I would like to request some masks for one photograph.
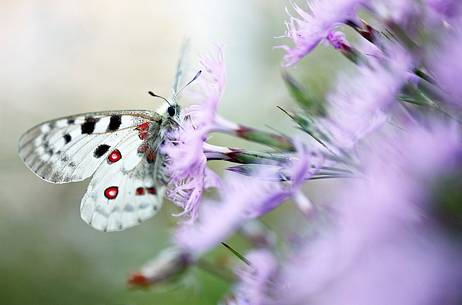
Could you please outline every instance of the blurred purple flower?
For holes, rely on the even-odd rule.
[[[175,236],[175,243],[187,253],[192,253],[192,257],[198,257],[229,237],[234,232],[245,222],[269,212],[291,196],[295,196],[303,213],[309,213],[311,207],[307,198],[300,192],[300,188],[309,173],[316,170],[310,167],[309,156],[302,150],[293,163],[285,172],[290,181],[285,184],[277,182],[280,178],[279,172],[272,169],[264,169],[253,176],[244,176],[233,173],[228,173],[220,189],[221,197],[219,201],[206,201],[201,206],[198,221],[193,224],[185,224],[179,228]]]
[[[207,168],[203,146],[209,132],[214,127],[218,104],[223,93],[225,81],[225,71],[222,48],[217,47],[216,53],[202,57],[201,62],[203,72],[197,83],[200,89],[196,93],[197,104],[191,106],[182,113],[181,128],[173,131],[166,137],[168,141],[162,146],[162,150],[168,157],[168,164],[167,171],[170,178],[166,194],[168,198],[183,209],[182,215],[188,215],[193,222],[197,216],[198,205],[204,189],[219,186],[219,178]]]
[[[448,102],[462,109],[462,87],[460,84],[460,77],[462,74],[462,63],[461,59],[462,49],[462,22],[455,25],[453,30],[446,36],[441,48],[435,51],[431,59],[431,69],[435,76],[437,83],[441,87]]]
[[[286,45],[276,46],[286,51],[283,65],[286,67],[294,65],[314,49],[318,44],[329,36],[336,28],[349,19],[355,19],[356,11],[361,4],[368,2],[367,0],[338,0],[330,1],[315,0],[311,1],[306,1],[308,8],[306,12],[294,3],[293,6],[295,11],[298,16],[293,16],[289,14],[289,20],[286,24],[287,29],[285,36],[293,41],[294,45],[293,47]]]
[[[213,53],[208,54],[201,57],[200,61],[203,71],[202,75],[197,82],[198,90],[194,92],[193,96],[198,102],[198,103],[189,107],[185,111],[185,115],[190,117],[196,130],[200,130],[202,132],[203,136],[214,127],[218,105],[223,95],[226,78],[226,73],[224,60],[223,47],[217,46]]]
[[[287,304],[346,305],[387,304],[408,305],[439,304],[459,304],[461,295],[458,288],[461,278],[462,264],[459,259],[462,250],[453,247],[431,222],[424,212],[432,185],[440,174],[454,167],[461,155],[462,145],[460,133],[456,126],[433,124],[429,130],[414,126],[407,134],[399,134],[374,146],[364,157],[364,179],[358,179],[347,184],[333,207],[335,212],[329,225],[319,228],[319,234],[293,254],[282,266],[273,280],[275,289],[267,298],[269,304]]]
[[[460,1],[456,0],[426,0],[428,7],[438,14],[443,17],[450,18],[457,16],[460,12]]]
[[[230,305],[266,305],[266,296],[270,280],[277,267],[277,261],[270,251],[263,249],[254,250],[246,254],[246,257],[250,264],[250,265],[241,266],[236,272],[240,280],[240,282],[236,288],[233,301],[227,303]]]
[[[221,202],[211,201],[204,201],[201,206],[198,220],[193,224],[185,224],[178,228],[174,238],[175,244],[186,252],[197,258],[223,241],[236,230],[245,219],[245,211],[249,202],[244,191],[255,187],[255,182],[249,178],[238,175],[236,176],[228,176],[222,189],[226,189],[229,193],[225,193],[226,197]],[[246,181],[247,185],[247,189],[234,189],[234,185],[230,185],[230,180],[234,183]],[[232,189],[235,193],[230,193]]]
[[[418,2],[420,1],[410,0],[372,0],[369,6],[375,14],[379,15],[382,18],[387,22],[393,22],[404,26],[410,23],[414,16],[419,16],[421,12],[421,6]]]
[[[369,57],[368,63],[361,63],[357,69],[357,76],[341,75],[334,90],[327,97],[327,117],[320,122],[331,137],[334,145],[339,148],[352,148],[356,142],[385,122],[390,114],[389,108],[393,105],[401,88],[410,76],[412,62],[410,57],[400,46],[393,46],[388,49],[389,56]]]
[[[328,33],[327,37],[326,37],[328,42],[336,49],[340,49],[341,50],[350,48],[350,45],[346,39],[346,38],[343,32],[337,31],[332,31]]]

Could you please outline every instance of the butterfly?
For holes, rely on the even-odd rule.
[[[167,161],[160,148],[170,131],[181,129],[180,118],[181,107],[175,102],[179,92],[199,77],[201,71],[180,90],[177,90],[181,71],[179,67],[176,76],[172,102],[151,92],[152,96],[161,98],[168,103],[168,107],[159,112],[144,110],[105,111],[79,114],[48,121],[31,128],[20,137],[18,152],[20,157],[28,168],[43,180],[57,184],[81,181],[93,176],[81,203],[80,212],[83,220],[97,230],[106,231],[119,231],[136,225],[156,214],[160,209],[168,180],[165,169]]]

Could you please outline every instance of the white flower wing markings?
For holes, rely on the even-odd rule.
[[[159,115],[153,112],[145,111],[106,111],[77,115],[49,121],[34,127],[25,133],[19,141],[19,155],[29,169],[46,181],[54,183],[64,183],[84,180],[93,174],[98,166],[105,161],[105,152],[103,148],[97,152],[102,154],[100,158],[94,158],[98,146],[104,144],[110,146],[117,145],[121,139],[131,133],[138,132],[133,128],[148,121],[158,119]]]
[[[164,187],[156,185],[154,164],[144,160],[144,154],[138,151],[142,141],[137,134],[132,134],[113,149],[117,152],[112,158],[110,153],[105,163],[101,164],[95,173],[82,200],[81,207],[81,215],[82,219],[96,229],[103,231],[119,231],[136,225],[153,216],[161,208]]]

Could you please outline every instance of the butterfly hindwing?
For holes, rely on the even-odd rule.
[[[81,202],[81,215],[82,219],[96,229],[103,231],[119,231],[138,224],[154,215],[160,208],[165,187],[156,185],[155,172],[155,166],[153,162],[148,162],[145,153],[140,151],[139,137],[135,135],[129,137],[114,148],[117,152],[117,156],[110,160],[118,160],[114,162],[107,162],[100,165],[95,173]]]
[[[144,111],[107,111],[71,116],[49,121],[34,127],[24,134],[19,141],[19,154],[28,168],[44,180],[54,183],[64,183],[84,180],[93,174],[99,165],[104,163],[111,151],[111,147],[117,146],[132,134],[138,134],[136,127],[146,122],[159,120],[159,116],[156,112]]]

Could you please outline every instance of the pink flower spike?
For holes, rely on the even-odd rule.
[[[456,24],[455,24],[452,32],[444,37],[441,47],[435,51],[433,53],[431,57],[431,68],[438,84],[442,89],[445,100],[450,104],[462,110],[462,87],[460,84],[460,75],[462,75],[462,63],[460,59],[462,52],[462,19]]]
[[[351,48],[351,47],[342,31],[331,31],[327,36],[327,40],[335,49],[342,50],[346,50]]]
[[[356,10],[363,4],[367,3],[367,0],[336,0],[330,1],[314,0],[306,3],[309,10],[305,11],[295,4],[292,5],[297,15],[292,17],[288,11],[289,20],[286,24],[287,30],[284,36],[292,40],[294,46],[282,45],[276,47],[283,49],[286,53],[283,60],[283,66],[288,67],[297,63],[308,54],[322,41],[328,38],[329,34],[349,19],[354,19],[356,14]]]
[[[413,69],[411,56],[398,45],[388,45],[386,53],[391,55],[376,58],[370,56],[368,62],[358,65],[357,72],[353,77],[349,74],[344,74],[339,77],[335,89],[327,95],[327,116],[321,122],[326,133],[330,134],[331,142],[335,148],[350,149],[360,140],[386,122],[391,113],[391,109],[396,103],[398,94],[402,87],[409,79],[409,72]]]
[[[454,124],[431,121],[425,129],[419,126],[378,139],[368,152],[362,155],[364,179],[354,179],[343,186],[334,205],[329,206],[332,212],[330,221],[322,225],[312,237],[300,244],[281,266],[273,279],[273,289],[266,296],[271,299],[264,304],[284,304],[291,305],[306,304],[306,300],[315,300],[316,305],[360,305],[373,304],[378,305],[439,304],[441,300],[457,300],[446,304],[459,304],[461,271],[460,256],[461,247],[437,227],[428,211],[433,208],[435,187],[451,169],[460,168],[462,146],[460,128]],[[445,216],[441,221],[447,223]]]
[[[288,181],[280,183],[281,172],[279,168],[272,168],[264,167],[252,176],[244,176],[234,173],[228,173],[220,190],[221,200],[205,202],[201,207],[197,221],[193,224],[184,224],[175,235],[175,242],[177,246],[194,257],[198,257],[211,249],[221,242],[224,241],[245,223],[250,220],[261,216],[277,207],[291,196],[295,196],[304,213],[310,213],[309,201],[301,197],[300,188],[312,170],[309,161],[311,157],[302,146],[298,145],[299,150],[292,164],[283,172]]]
[[[196,99],[198,103],[187,108],[182,114],[180,130],[173,130],[166,136],[167,140],[161,148],[166,157],[167,166],[166,170],[169,181],[166,194],[169,199],[184,210],[177,216],[188,216],[193,222],[197,215],[198,206],[204,189],[210,187],[219,185],[219,179],[211,174],[206,165],[206,157],[203,150],[203,146],[208,134],[214,128],[217,107],[223,93],[225,80],[225,72],[222,48],[217,47],[214,54],[202,57],[201,61],[203,72],[197,83],[200,89],[196,93]]]
[[[266,295],[271,285],[269,285],[271,277],[277,268],[277,263],[276,259],[270,251],[263,249],[251,251],[244,256],[250,261],[250,265],[241,266],[236,272],[240,280],[240,281],[235,290],[234,297],[234,303],[231,304],[240,305],[250,304],[255,305],[262,305],[267,304],[267,297]]]

